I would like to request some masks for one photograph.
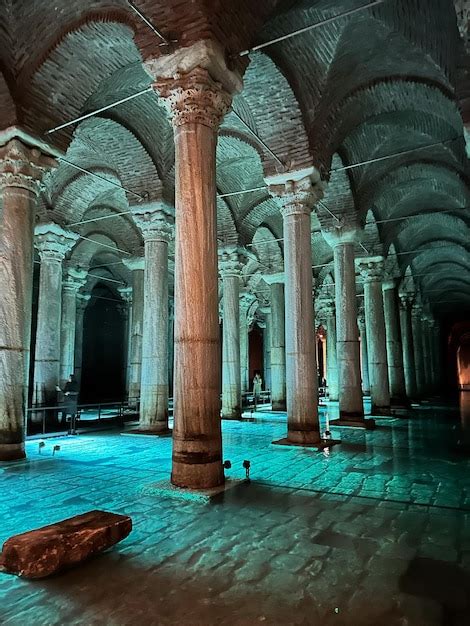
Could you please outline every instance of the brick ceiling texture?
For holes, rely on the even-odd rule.
[[[38,219],[54,219],[84,235],[71,254],[72,262],[88,264],[116,280],[129,281],[128,271],[119,261],[125,253],[142,254],[142,239],[127,211],[139,201],[135,193],[149,200],[162,198],[171,203],[174,197],[174,150],[172,128],[157,95],[151,92],[48,136],[49,129],[146,88],[152,83],[141,62],[204,39],[215,39],[223,45],[230,64],[244,74],[244,86],[221,127],[217,151],[217,186],[219,195],[264,186],[264,176],[281,170],[267,145],[288,171],[314,165],[327,185],[323,202],[312,215],[313,264],[318,286],[322,280],[330,281],[332,254],[320,231],[336,217],[351,216],[366,228],[357,255],[385,254],[389,271],[405,278],[403,288],[412,284],[437,312],[470,307],[470,212],[469,169],[465,138],[470,130],[470,3],[466,0],[389,0],[241,57],[239,52],[365,4],[364,0],[137,0],[133,3],[172,43],[166,47],[124,0],[0,0],[0,123],[3,128],[16,125],[32,136],[44,138],[76,165],[102,176],[102,181],[63,162],[47,176],[38,209]],[[263,190],[218,199],[218,235],[221,243],[237,243],[250,251],[244,272],[245,288],[257,294],[261,307],[269,291],[259,274],[282,270],[282,222],[276,202]]]

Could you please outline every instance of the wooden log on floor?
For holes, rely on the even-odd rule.
[[[129,535],[132,529],[132,521],[130,517],[99,510],[94,510],[41,528],[10,537],[4,544],[0,558],[0,571],[14,574],[27,578],[42,578],[74,566],[114,545]]]

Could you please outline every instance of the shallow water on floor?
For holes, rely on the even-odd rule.
[[[324,452],[271,446],[271,441],[286,436],[285,414],[258,411],[246,422],[223,421],[224,457],[232,462],[228,478],[244,479],[243,460],[251,461],[251,483],[243,483],[207,504],[141,494],[143,488],[170,475],[171,439],[125,437],[115,433],[102,433],[48,440],[40,455],[38,442],[27,442],[28,462],[0,467],[0,539],[95,508],[131,515],[135,528],[129,537],[111,551],[78,568],[48,580],[29,582],[0,573],[0,623],[12,626],[75,624],[136,624],[229,625],[272,624],[433,625],[470,623],[470,464],[466,446],[469,420],[462,419],[458,411],[428,404],[400,416],[378,419],[376,431],[333,428],[332,435],[343,443]],[[322,430],[338,409],[334,405],[321,408]],[[52,458],[52,445],[59,443],[61,450]]]

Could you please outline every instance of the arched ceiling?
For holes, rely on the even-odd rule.
[[[135,4],[177,49],[203,39],[216,39],[224,48],[230,65],[244,74],[244,86],[222,123],[217,150],[218,241],[251,248],[259,260],[249,260],[250,274],[262,273],[282,248],[282,220],[277,202],[269,196],[263,178],[275,172],[316,165],[328,184],[322,204],[317,205],[311,223],[314,272],[318,280],[329,275],[332,255],[321,234],[321,228],[344,216],[355,218],[364,228],[364,239],[356,254],[389,254],[389,266],[409,277],[430,303],[460,298],[467,303],[470,269],[469,171],[463,124],[470,125],[470,75],[469,14],[462,0],[390,0],[268,46],[248,57],[238,52],[364,5],[363,0],[287,0],[194,2],[135,0]],[[125,0],[72,0],[58,5],[47,0],[4,0],[0,5],[0,117],[3,129],[15,125],[59,149],[74,167],[64,161],[46,178],[37,213],[71,228],[84,237],[77,245],[91,263],[97,254],[111,263],[112,247],[134,254],[142,249],[141,235],[127,213],[131,205],[161,197],[172,203],[174,195],[174,149],[171,125],[157,95],[152,91],[57,132],[44,134],[55,126],[150,87],[151,81],[141,62],[171,52],[136,15]],[[250,277],[250,288],[256,291],[260,276]],[[260,236],[270,241],[262,251]],[[230,195],[253,187],[250,193]]]

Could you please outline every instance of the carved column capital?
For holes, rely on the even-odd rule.
[[[400,293],[399,296],[400,303],[400,307],[403,309],[408,309],[412,307],[414,300],[414,295],[410,293]]]
[[[160,241],[168,243],[174,238],[174,219],[170,212],[170,206],[163,202],[152,202],[133,206],[131,208],[134,221],[139,228],[145,241]]]
[[[35,246],[38,250],[41,261],[48,260],[52,260],[60,262],[64,259],[65,255],[69,252],[80,236],[76,233],[71,231],[67,231],[57,224],[52,223],[38,224],[35,228]]]
[[[356,243],[361,240],[362,230],[355,216],[343,215],[329,225],[322,228],[322,233],[325,240],[333,249],[337,246],[350,243]]]
[[[310,215],[313,207],[319,199],[323,198],[323,184],[321,183],[319,173],[312,167],[304,170],[289,172],[269,177],[265,179],[270,195],[276,199],[280,205],[282,217],[287,217],[291,215]]]
[[[377,256],[378,257],[361,258],[356,260],[356,265],[358,270],[366,283],[375,282],[379,282],[383,280],[384,272],[384,261],[383,257]]]
[[[226,246],[218,250],[218,265],[219,273],[222,278],[232,276],[240,276],[242,268],[242,257],[237,246]]]
[[[132,256],[130,257],[126,257],[122,259],[124,266],[131,271],[141,270],[145,270],[145,258],[142,256]]]
[[[71,267],[66,268],[65,274],[63,282],[63,287],[64,291],[76,294],[80,288],[84,286],[86,282],[88,276],[88,272],[84,268],[69,266]]]
[[[121,297],[125,303],[130,304],[132,301],[132,287],[126,285],[118,288],[118,291]]]
[[[41,179],[45,172],[49,169],[56,166],[57,162],[51,157],[45,156],[38,148],[30,148],[18,139],[12,139],[4,145],[0,147],[0,189],[8,187],[15,187],[25,189],[37,195],[39,192]]]
[[[224,116],[227,112],[231,104],[231,96],[218,81],[213,80],[207,69],[198,66],[186,73],[178,72],[171,78],[159,78],[155,83],[155,87],[171,114],[173,126],[177,127],[187,124],[201,124],[217,130]]]

